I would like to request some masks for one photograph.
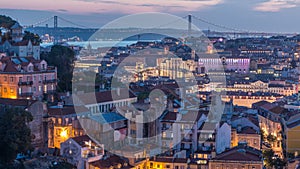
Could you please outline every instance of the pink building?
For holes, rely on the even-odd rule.
[[[57,81],[57,71],[55,67],[48,66],[46,60],[37,60],[32,57],[20,57],[4,56],[0,56],[0,98],[25,99],[39,99],[43,98],[43,95],[46,94],[52,98],[54,93],[56,89]]]
[[[201,67],[203,68],[204,67],[206,72],[207,71],[222,70],[223,66],[226,71],[231,71],[239,73],[249,73],[250,63],[250,58],[248,57],[234,57],[230,56],[224,57],[226,56],[220,57],[219,57],[215,55],[201,55],[198,61],[198,64],[201,69]]]

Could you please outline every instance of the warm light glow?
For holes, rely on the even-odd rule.
[[[66,129],[64,129],[60,134],[61,137],[66,138],[68,137],[68,134]]]

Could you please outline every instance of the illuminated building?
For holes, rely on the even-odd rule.
[[[2,56],[0,60],[0,98],[25,99],[41,99],[45,93],[49,95],[49,97],[53,95],[56,89],[57,81],[57,72],[55,67],[48,66],[46,61],[42,60],[37,60],[31,57],[22,57]]]
[[[239,73],[249,73],[250,63],[250,58],[248,57],[234,57],[230,56],[224,57],[226,56],[221,57],[221,58],[215,55],[204,54],[200,56],[198,62],[199,65],[204,65],[206,72],[214,71],[218,70],[222,70],[224,65],[225,72],[226,71],[231,71]]]
[[[192,72],[196,70],[196,64],[194,61],[190,60],[185,61],[180,58],[171,58],[165,59],[159,58],[161,59],[157,59],[157,64],[159,68],[160,74],[160,76],[167,76],[171,78],[171,79],[186,78],[191,78],[193,77],[193,73]]]
[[[283,114],[285,110],[285,109],[275,104],[270,103],[266,101],[259,101],[261,102],[253,103],[252,108],[258,110],[259,124],[262,131],[266,138],[268,135],[272,135],[276,137],[276,140],[272,143],[271,143],[273,151],[278,155],[282,157],[283,157],[283,151],[282,144],[281,144],[283,139],[282,137],[282,133],[281,118],[282,120],[281,114]]]
[[[48,108],[48,147],[55,148],[53,147],[60,148],[60,144],[65,141],[71,137],[74,137],[84,135],[85,133],[80,124],[77,118],[79,116],[82,114],[87,114],[89,110],[83,107],[76,107],[77,113],[74,108],[75,107],[57,107],[55,108]]]
[[[232,134],[231,146],[234,147],[238,145],[238,143],[242,142],[246,142],[249,146],[257,149],[260,150],[261,144],[261,135],[257,131],[250,127],[244,127],[242,128],[234,129],[233,128],[231,136]]]
[[[297,115],[292,116],[286,121],[284,123],[284,129],[286,138],[285,141],[285,146],[286,150],[288,153],[292,153],[297,156],[300,152],[300,143],[299,145],[300,139],[300,134],[299,136],[300,128],[300,114],[295,114]]]
[[[207,163],[203,164],[201,160],[195,161],[194,161],[189,158],[182,158],[164,157],[153,157],[151,158],[143,161],[138,165],[134,165],[136,166],[131,168],[138,169],[148,168],[151,169],[208,169]]]
[[[257,81],[251,82],[247,81],[243,81],[237,82],[232,85],[228,85],[226,89],[228,91],[239,92],[237,91],[248,92],[253,92],[251,93],[259,92],[272,93],[276,93],[285,96],[289,96],[295,93],[296,93],[296,85],[292,84],[289,84],[284,81],[276,81],[264,82],[259,80]]]

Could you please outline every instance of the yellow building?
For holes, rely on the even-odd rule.
[[[134,169],[145,169],[143,168],[152,169],[193,169],[199,169],[197,168],[204,169],[208,169],[208,165],[201,165],[191,161],[190,159],[186,158],[181,158],[163,157],[155,157],[157,158],[153,158],[142,161],[140,164],[136,165],[135,165]]]
[[[59,148],[60,148],[60,144],[64,142],[71,137],[73,137],[72,132],[72,126],[62,127],[60,127],[54,126],[54,147]]]
[[[290,153],[299,154],[300,152],[300,132],[300,122],[299,118],[300,116],[299,114],[289,118],[291,119],[287,121],[286,124],[285,128],[286,138],[285,142],[286,144],[286,149],[288,153]]]
[[[76,114],[75,109],[74,107],[63,107],[59,108],[48,108],[48,147],[55,148],[60,148],[60,144],[70,138],[73,137],[84,135],[85,133],[79,122],[77,118],[78,114]],[[80,107],[76,107],[78,111],[77,113],[80,113],[80,111],[84,112],[85,111],[89,111],[85,108],[78,109]]]
[[[233,129],[232,132],[231,146],[233,147],[238,146],[239,143],[242,142],[249,144],[247,145],[249,146],[259,150],[261,149],[260,144],[261,146],[261,137],[259,133],[252,128],[248,127],[245,127],[239,130]]]

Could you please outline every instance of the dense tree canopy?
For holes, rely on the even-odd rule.
[[[16,21],[9,17],[4,15],[0,15],[0,27],[5,27],[3,28],[10,29],[11,27],[12,26],[18,21]]]
[[[22,153],[26,154],[27,151],[32,149],[31,142],[31,132],[28,126],[27,125],[29,122],[33,120],[31,113],[19,108],[5,108],[1,110],[0,111],[0,151],[1,149],[0,158],[0,168],[8,168],[5,166],[11,166],[11,164],[16,157],[18,153]]]
[[[72,81],[74,65],[75,58],[75,54],[74,51],[67,47],[59,45],[54,45],[51,49],[51,53],[42,53],[41,58],[47,61],[49,65],[58,67],[57,68],[59,82],[58,83],[58,90],[61,91],[71,91],[72,89],[71,81]]]

